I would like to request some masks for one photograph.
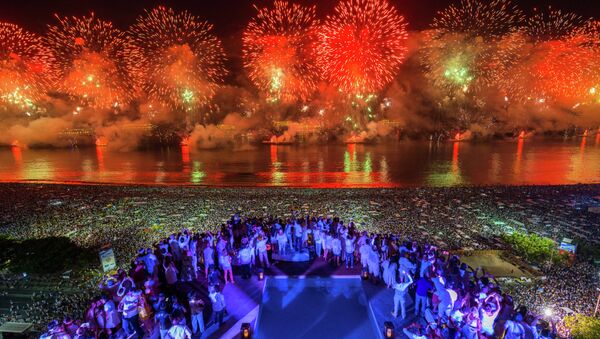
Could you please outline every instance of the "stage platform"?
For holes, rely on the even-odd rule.
[[[317,277],[290,278],[282,276],[267,277],[254,332],[254,338],[378,338],[376,327],[370,313],[367,296],[362,287],[362,281],[359,276]]]
[[[276,261],[291,262],[308,262],[310,259],[310,255],[307,249],[299,252],[295,252],[288,250],[285,254],[273,253],[272,255],[272,259],[274,262]]]

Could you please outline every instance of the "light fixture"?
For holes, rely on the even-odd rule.
[[[251,338],[250,327],[250,323],[242,323],[241,328],[241,338]]]
[[[263,280],[264,278],[264,271],[263,269],[259,269],[258,272],[258,278],[259,280]]]
[[[394,338],[394,326],[392,322],[388,321],[384,322],[384,337],[387,338]]]

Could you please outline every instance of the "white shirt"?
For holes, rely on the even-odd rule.
[[[262,253],[267,251],[266,246],[267,241],[266,239],[262,239],[264,240],[257,241],[257,246],[258,251]]]

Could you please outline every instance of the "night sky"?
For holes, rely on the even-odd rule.
[[[119,27],[124,29],[135,21],[136,17],[146,8],[151,8],[158,5],[164,5],[178,9],[186,9],[214,24],[217,33],[223,38],[238,35],[255,12],[253,5],[266,6],[273,0],[117,0],[2,0],[0,4],[0,20],[16,23],[36,32],[43,33],[48,23],[55,23],[54,13],[65,15],[84,15],[94,11],[98,17],[112,21]],[[419,29],[426,28],[437,11],[459,0],[392,0],[409,22],[409,29]],[[528,11],[535,7],[543,8],[549,5],[565,11],[572,11],[584,16],[600,18],[600,1],[594,0],[514,0],[523,10]],[[323,17],[329,13],[338,1],[334,0],[296,0],[292,2],[314,5],[318,5],[319,14]]]

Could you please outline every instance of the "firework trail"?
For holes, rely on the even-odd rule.
[[[213,27],[208,23],[199,19],[186,11],[179,12],[163,7],[157,7],[138,18],[136,22],[130,29],[129,34],[135,46],[127,52],[131,69],[137,81],[148,94],[152,100],[158,100],[163,102],[173,109],[181,109],[187,112],[191,112],[200,108],[208,103],[226,74],[224,66],[225,56],[221,41],[212,33]]]
[[[124,58],[124,52],[129,46],[128,40],[123,32],[114,27],[112,23],[97,18],[93,15],[86,17],[57,17],[59,25],[50,26],[46,39],[54,54],[59,71],[59,79],[58,90],[66,93],[78,102],[78,104],[98,109],[116,108],[129,102],[132,93]]]
[[[313,51],[318,24],[315,7],[305,7],[283,1],[275,1],[273,7],[259,9],[257,14],[248,25],[243,35],[244,52],[244,65],[252,81],[262,92],[267,94],[267,102],[293,102],[299,100],[306,100],[314,93],[319,77]]]
[[[0,23],[0,102],[5,110],[15,109],[21,113],[31,115],[40,110],[39,103],[52,83],[55,76],[54,59],[50,50],[44,45],[41,37],[26,31],[16,25],[8,23]]]
[[[390,83],[397,74],[400,66],[403,62],[406,54],[407,24],[403,16],[386,0],[343,0],[336,6],[334,14],[328,17],[319,31],[319,40],[317,50],[317,62],[322,71],[324,78],[344,92],[351,94],[364,94],[377,92]]]

